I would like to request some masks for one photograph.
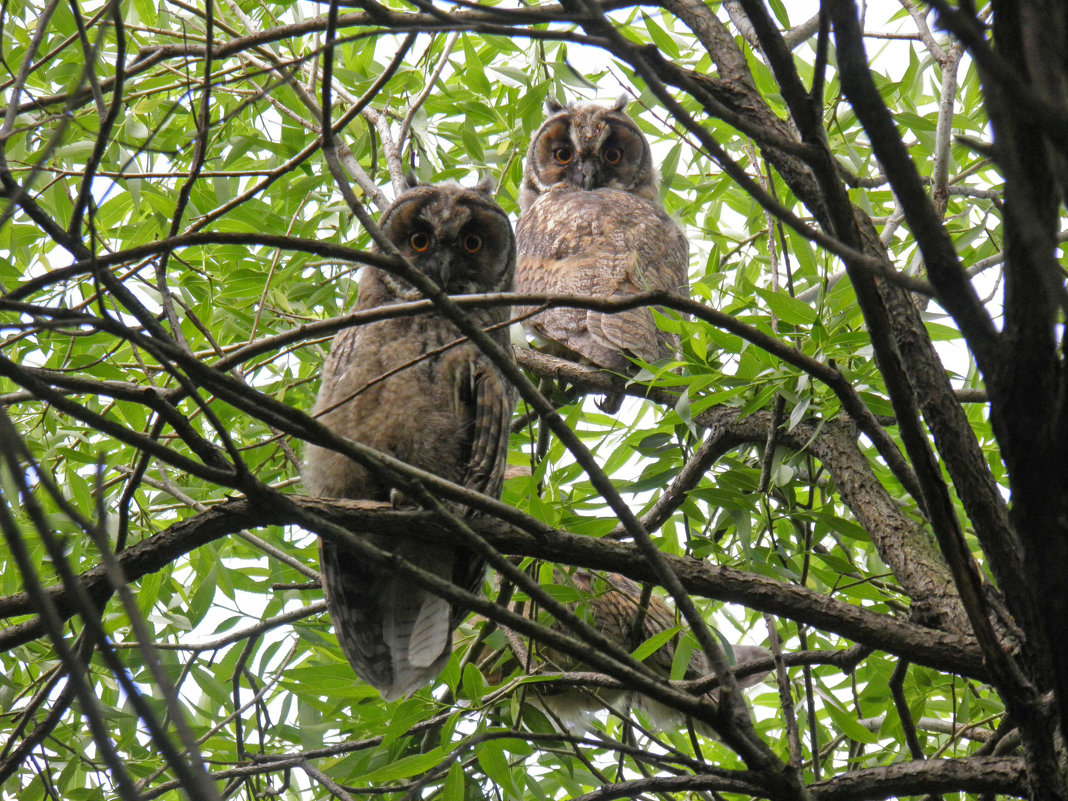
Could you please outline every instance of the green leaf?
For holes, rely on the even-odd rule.
[[[662,647],[681,631],[681,627],[676,626],[672,628],[662,631],[650,637],[640,644],[631,654],[636,661],[643,661]]]
[[[650,37],[665,55],[672,58],[679,58],[681,54],[677,45],[672,37],[647,14],[643,12],[642,16]]]
[[[677,414],[690,431],[696,435],[696,429],[691,409],[689,392],[684,390],[678,397],[674,407]]]
[[[456,761],[449,768],[442,790],[441,801],[464,801],[464,774],[460,762]]]
[[[870,731],[860,724],[854,717],[832,705],[827,705],[827,710],[838,730],[848,738],[862,743],[873,744],[879,742],[879,734]]]
[[[463,677],[463,683],[464,693],[467,698],[473,701],[477,701],[483,698],[486,692],[486,686],[482,674],[476,666],[470,663],[464,666]]]
[[[486,776],[499,787],[503,789],[509,797],[521,799],[522,795],[516,785],[505,755],[504,745],[499,739],[481,742],[476,748],[476,753],[479,764]]]
[[[364,776],[363,780],[373,787],[406,778],[417,777],[436,766],[444,759],[444,753],[440,747],[424,753],[403,757]]]
[[[817,320],[817,314],[815,309],[806,303],[781,292],[776,292],[756,287],[755,292],[764,299],[772,313],[782,322],[793,325],[813,325]]]
[[[670,676],[671,680],[676,681],[684,679],[689,668],[691,658],[696,648],[696,642],[692,635],[687,635],[679,638],[672,662]]]

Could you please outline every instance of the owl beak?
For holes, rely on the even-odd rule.
[[[595,160],[590,159],[583,162],[581,167],[583,188],[588,191],[594,189],[595,184],[597,164]]]
[[[448,291],[450,280],[453,274],[453,265],[451,257],[447,256],[440,261],[438,270],[439,284],[443,290]]]

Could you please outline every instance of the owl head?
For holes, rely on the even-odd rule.
[[[379,225],[385,235],[416,269],[428,277],[449,294],[469,294],[511,290],[516,258],[516,245],[510,221],[492,196],[492,183],[487,179],[472,188],[465,188],[454,182],[410,186],[382,215]],[[382,281],[397,298],[410,301],[421,296],[416,289],[399,277],[383,272]]]
[[[622,95],[614,104],[607,106],[590,103],[574,103],[565,107],[553,100],[546,101],[548,117],[533,137],[526,159],[524,177],[520,195],[521,210],[525,211],[539,195],[556,188],[583,190],[612,188],[633,194],[655,203],[659,193],[659,175],[653,164],[649,143],[634,121],[625,112],[627,97]]]

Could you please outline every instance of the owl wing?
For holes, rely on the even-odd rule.
[[[597,628],[630,652],[644,641],[678,625],[674,613],[659,597],[652,595],[642,608],[642,590],[636,583],[619,574],[609,573],[603,579],[603,591],[592,596],[589,602]],[[669,676],[677,642],[675,637],[646,658],[645,662],[665,676]],[[589,591],[595,586],[591,583],[592,575],[584,571],[576,574],[576,586]],[[642,626],[639,634],[633,630],[640,613]]]
[[[461,481],[464,486],[493,497],[499,496],[505,468],[511,415],[514,404],[513,390],[496,368],[480,357],[470,365],[464,395],[471,417],[471,436],[468,461]]]
[[[634,621],[641,607],[641,587],[622,575],[611,573],[604,578],[608,590],[590,600],[599,629],[624,632],[631,636]],[[643,614],[642,638],[647,640],[681,624],[671,608],[656,595],[649,598]],[[644,660],[665,676],[670,675],[679,637],[675,637]],[[707,676],[712,670],[702,649],[696,648],[691,654],[685,675],[688,680]],[[737,644],[731,646],[734,664],[772,655],[770,651],[760,646]],[[746,688],[760,683],[771,671],[766,671],[738,679],[739,687]],[[622,644],[632,651],[640,642]],[[714,689],[710,694],[715,698],[718,693]],[[584,588],[589,589],[589,578]]]
[[[320,406],[327,405],[323,402],[328,401],[335,391],[339,380],[349,368],[352,362],[352,355],[355,349],[359,328],[346,328],[339,332],[334,339],[322,370],[320,396]]]
[[[455,350],[432,366],[430,361],[419,362],[379,382],[395,363],[404,363],[424,349],[400,319],[344,331],[337,336],[324,370],[319,409],[342,401],[346,409],[355,408],[360,428],[348,434],[424,467],[484,493],[499,494],[506,452],[511,398],[508,386],[472,346]],[[320,540],[320,560],[328,606],[342,650],[360,677],[377,688],[388,702],[407,695],[433,679],[450,659],[452,632],[468,612],[394,574],[371,567],[341,544]],[[484,561],[466,549],[363,531],[355,535],[471,592],[479,592],[484,572]],[[355,484],[340,483],[334,488],[351,497],[368,497],[377,481],[366,480]],[[316,454],[317,466],[309,475],[332,474],[348,465],[345,459],[322,462],[332,454]],[[389,412],[401,408],[389,400],[409,395],[416,418]],[[435,341],[452,341],[456,332],[444,325]],[[386,357],[382,343],[404,344]],[[308,484],[319,490],[329,483],[325,478]]]
[[[356,672],[363,680],[384,692],[394,685],[391,654],[381,634],[381,628],[367,623],[382,620],[386,595],[381,573],[369,569],[357,553],[333,541],[319,539],[319,552],[324,592],[334,630],[341,648]],[[366,533],[356,533],[360,537],[370,539],[373,544],[382,544]]]
[[[470,363],[465,386],[461,388],[461,397],[470,415],[470,443],[467,461],[461,481],[464,486],[495,498],[499,497],[506,464],[510,422],[514,401],[513,390],[496,368],[480,355]],[[485,571],[485,562],[467,549],[458,549],[452,569],[452,582],[474,593],[479,592]],[[451,627],[457,626],[467,614],[467,609],[453,608],[451,616]]]
[[[583,309],[559,307],[542,312],[524,324],[539,337],[559,345],[599,366],[619,371],[629,371],[633,365],[622,353],[626,348],[625,341],[614,341],[618,336],[614,330],[609,334],[602,329],[600,320],[608,315]],[[519,261],[533,278],[529,283],[517,287],[518,291],[601,296],[611,297],[614,293],[606,290],[605,257],[589,255],[576,255],[559,258],[541,258],[533,256],[521,256]]]
[[[382,605],[382,642],[385,647],[383,655],[390,660],[391,686],[382,695],[389,700],[409,694],[441,671],[451,655],[452,630],[466,617],[468,609],[454,606],[440,596],[410,585],[391,576],[383,582]],[[513,399],[511,388],[492,364],[469,345],[465,371],[457,368],[458,394],[470,433],[465,462],[459,481],[464,486],[494,497],[499,496],[505,465]],[[485,569],[484,559],[465,548],[431,545],[411,540],[393,546],[397,552],[420,567],[447,579],[473,594],[480,591]]]
[[[582,603],[570,605],[577,611],[585,609],[594,628],[609,640],[629,652],[646,640],[676,626],[675,614],[662,600],[652,595],[643,609],[641,602],[642,591],[638,585],[621,575],[612,573],[600,576],[585,570],[576,570],[566,581],[589,597]],[[550,683],[535,699],[538,703],[571,730],[587,728],[593,714],[606,704],[619,708],[635,702],[645,708],[648,699],[619,690],[600,689],[594,690],[568,688],[556,692]],[[643,661],[665,678],[669,676],[678,638],[668,642]],[[565,670],[582,670],[587,669],[580,661],[549,649],[548,655],[555,665]],[[640,634],[633,631],[641,609],[642,623]],[[671,720],[668,709],[665,728],[677,726],[677,720]]]

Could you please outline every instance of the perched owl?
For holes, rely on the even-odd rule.
[[[388,319],[344,330],[335,337],[324,371],[314,414],[335,432],[451,481],[497,498],[501,489],[514,396],[511,387],[492,363],[471,343],[452,344],[462,336],[452,324],[433,311],[419,316]],[[434,678],[450,658],[452,632],[466,613],[400,576],[368,567],[358,556],[331,542],[320,540],[320,560],[325,595],[339,643],[359,677],[379,689],[386,701],[407,695]],[[453,183],[410,188],[384,212],[379,223],[385,235],[417,269],[453,295],[511,290],[516,248],[510,222],[484,185],[470,190]],[[336,452],[313,446],[307,452],[304,481],[309,492],[316,496],[401,502],[401,495],[380,477]],[[480,589],[485,564],[465,549],[365,531],[357,534],[472,592]],[[357,311],[420,298],[412,285],[380,269],[364,266],[358,285]],[[509,309],[499,307],[471,312],[475,322],[486,328],[510,318]],[[508,346],[504,328],[489,333],[503,346]]]
[[[566,580],[589,598],[573,608],[607,639],[630,652],[643,642],[678,625],[673,611],[659,597],[651,596],[645,609],[640,633],[633,630],[641,608],[641,587],[623,576],[611,573],[602,578],[585,570],[578,570]],[[686,716],[643,695],[608,689],[589,690],[569,688],[553,693],[551,685],[545,685],[544,693],[535,700],[571,730],[581,730],[592,716],[607,704],[622,712],[632,704],[641,708],[656,728],[664,730],[685,725]],[[670,677],[678,641],[676,636],[645,659],[645,663],[665,679]],[[704,653],[697,646],[691,654],[684,678],[689,679],[702,678],[712,672]],[[758,646],[732,645],[734,661],[740,663],[771,655],[768,650]],[[553,666],[568,671],[589,670],[574,658],[550,650],[545,655]],[[738,679],[742,688],[762,682],[768,671]],[[718,700],[719,691],[717,687],[708,693],[709,699]],[[711,736],[714,732],[700,725],[701,732]]]
[[[563,107],[551,101],[547,106],[548,117],[534,136],[527,154],[520,197],[521,213],[516,232],[518,252],[515,289],[519,292],[594,295],[615,299],[654,289],[687,295],[688,244],[683,232],[658,203],[659,178],[646,137],[625,111],[626,97],[609,106],[584,103]],[[634,357],[649,362],[675,354],[678,339],[656,327],[651,309],[644,307],[612,314],[569,308],[552,308],[524,322],[529,331],[598,366],[626,374],[635,373]]]

